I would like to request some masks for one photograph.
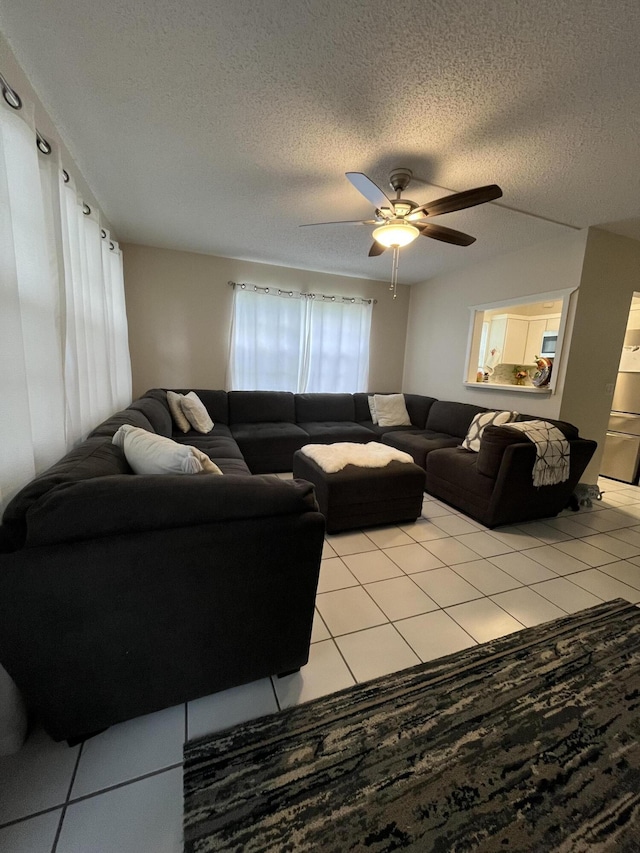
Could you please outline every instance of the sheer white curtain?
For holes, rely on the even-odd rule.
[[[38,152],[33,108],[27,103],[17,112],[0,97],[0,394],[0,510],[30,478],[50,466],[102,419],[131,401],[131,381],[121,254],[118,247],[102,229],[95,211],[86,216],[71,179],[66,185],[55,148],[49,156]]]
[[[372,303],[357,299],[326,298],[272,289],[235,286],[229,366],[230,370],[229,387],[233,390],[287,390],[295,392],[354,392],[367,390]]]
[[[2,505],[26,482],[61,456],[66,448],[64,422],[64,383],[62,365],[58,268],[49,241],[46,173],[41,175],[35,141],[33,111],[26,103],[18,114],[0,99],[0,387],[2,403],[0,407],[0,501]]]

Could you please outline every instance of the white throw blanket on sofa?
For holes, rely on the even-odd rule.
[[[565,481],[569,478],[569,455],[570,451],[569,444],[564,435],[558,428],[543,420],[533,420],[507,424],[509,429],[516,429],[524,433],[536,446],[536,459],[533,469],[533,486],[555,485]]]
[[[386,466],[392,461],[396,461],[412,463],[413,459],[409,454],[378,442],[373,441],[366,444],[361,444],[346,442],[339,442],[328,445],[318,444],[309,444],[302,447],[301,451],[312,459],[321,468],[328,473],[334,473],[341,470],[347,465],[351,464],[356,466],[373,468]]]

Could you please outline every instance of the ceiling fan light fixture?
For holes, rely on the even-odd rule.
[[[420,234],[419,229],[402,220],[394,219],[380,226],[374,230],[372,235],[375,240],[387,248],[396,247],[402,247],[407,245],[417,238]]]

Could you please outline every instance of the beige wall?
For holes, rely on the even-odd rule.
[[[440,399],[454,400],[497,409],[514,409],[539,416],[558,417],[561,393],[546,396],[494,390],[489,386],[463,386],[470,319],[470,306],[523,297],[579,286],[587,232],[579,231],[561,238],[492,259],[482,264],[436,277],[424,283],[412,287],[403,386],[404,391],[427,394]]]
[[[578,425],[582,434],[598,441],[599,446],[583,478],[584,482],[595,482],[599,468],[630,306],[634,291],[640,289],[640,242],[591,227],[588,234],[576,313],[566,367],[565,380],[560,409],[560,418]]]
[[[369,389],[376,391],[401,390],[410,292],[409,286],[399,286],[397,299],[393,300],[386,282],[339,276],[199,254],[128,244],[123,247],[126,300],[129,324],[134,398],[151,387],[180,387],[225,388],[233,290],[226,284],[229,280],[267,286],[377,299],[372,318]]]

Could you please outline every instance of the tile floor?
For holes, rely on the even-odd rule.
[[[185,740],[281,709],[383,674],[439,657],[616,597],[640,603],[640,488],[602,479],[603,499],[591,508],[549,519],[490,531],[425,495],[422,517],[415,523],[326,537],[309,663],[301,672],[282,679],[266,679],[121,724],[74,748],[52,742],[42,731],[34,731],[18,755],[0,759],[0,849],[5,853],[177,853],[182,850],[182,748]]]

